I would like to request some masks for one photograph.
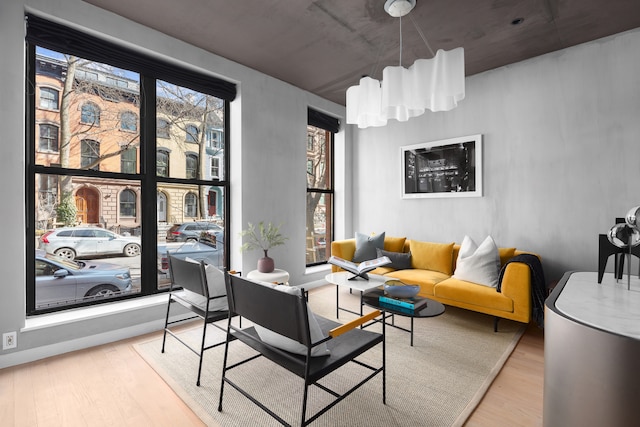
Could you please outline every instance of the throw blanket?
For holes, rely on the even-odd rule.
[[[520,254],[507,261],[500,271],[497,291],[501,293],[501,284],[507,265],[512,262],[518,262],[523,263],[529,266],[531,274],[532,311],[532,316],[540,328],[544,328],[544,302],[547,296],[546,283],[542,266],[538,257],[531,254]]]

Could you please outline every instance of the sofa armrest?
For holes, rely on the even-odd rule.
[[[335,241],[331,242],[331,255],[347,260],[352,260],[355,253],[356,245],[355,239],[348,239],[344,240]],[[343,269],[337,266],[332,265],[332,272],[344,271]]]
[[[529,265],[518,262],[511,262],[506,266],[501,285],[501,293],[506,296],[512,299],[514,303],[514,312],[531,312],[531,275]]]

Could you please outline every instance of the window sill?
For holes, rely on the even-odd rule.
[[[167,304],[167,294],[155,295],[88,307],[41,315],[26,318],[24,327],[20,332],[25,332],[88,320],[137,310]]]
[[[323,273],[327,274],[331,272],[331,265],[327,264],[321,264],[323,265],[319,265],[308,267],[305,270],[305,275],[307,275]]]

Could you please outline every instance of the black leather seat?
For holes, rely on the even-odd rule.
[[[300,425],[305,427],[345,398],[352,392],[377,375],[382,373],[382,401],[386,404],[385,353],[385,327],[382,321],[382,334],[357,327],[382,314],[377,310],[356,319],[346,324],[341,324],[319,316],[315,316],[325,338],[312,343],[307,304],[302,289],[299,295],[288,293],[235,276],[227,274],[226,279],[229,314],[227,341],[224,360],[218,410],[222,411],[223,395],[225,382],[236,389],[265,411],[284,425],[289,425],[286,421],[274,413],[237,384],[228,379],[226,372],[257,357],[265,357],[294,374],[304,379],[303,401]],[[371,373],[347,391],[340,393],[329,389],[317,382],[348,362],[354,362],[369,369]],[[238,315],[279,334],[303,344],[306,348],[306,355],[290,353],[263,341],[254,327],[243,328],[232,326],[231,319],[233,315]],[[313,385],[320,387],[335,398],[326,406],[307,418],[306,411],[308,388]],[[260,353],[228,367],[227,363],[229,350],[229,342],[236,338]],[[383,345],[381,366],[373,366],[355,360],[358,356],[379,344]],[[312,349],[326,343],[330,354],[322,356],[312,356]]]

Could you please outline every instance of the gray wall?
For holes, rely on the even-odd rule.
[[[370,128],[357,133],[354,143],[354,187],[358,189],[354,196],[354,228],[364,233],[385,231],[390,235],[430,241],[460,242],[466,233],[479,243],[488,233],[494,237],[499,246],[519,248],[541,254],[548,281],[559,279],[566,270],[597,270],[598,234],[605,232],[632,207],[640,204],[640,29],[631,31],[466,78],[466,98],[451,112],[429,113],[404,123],[394,121],[384,128]],[[401,199],[401,146],[473,134],[484,134],[484,198]]]

